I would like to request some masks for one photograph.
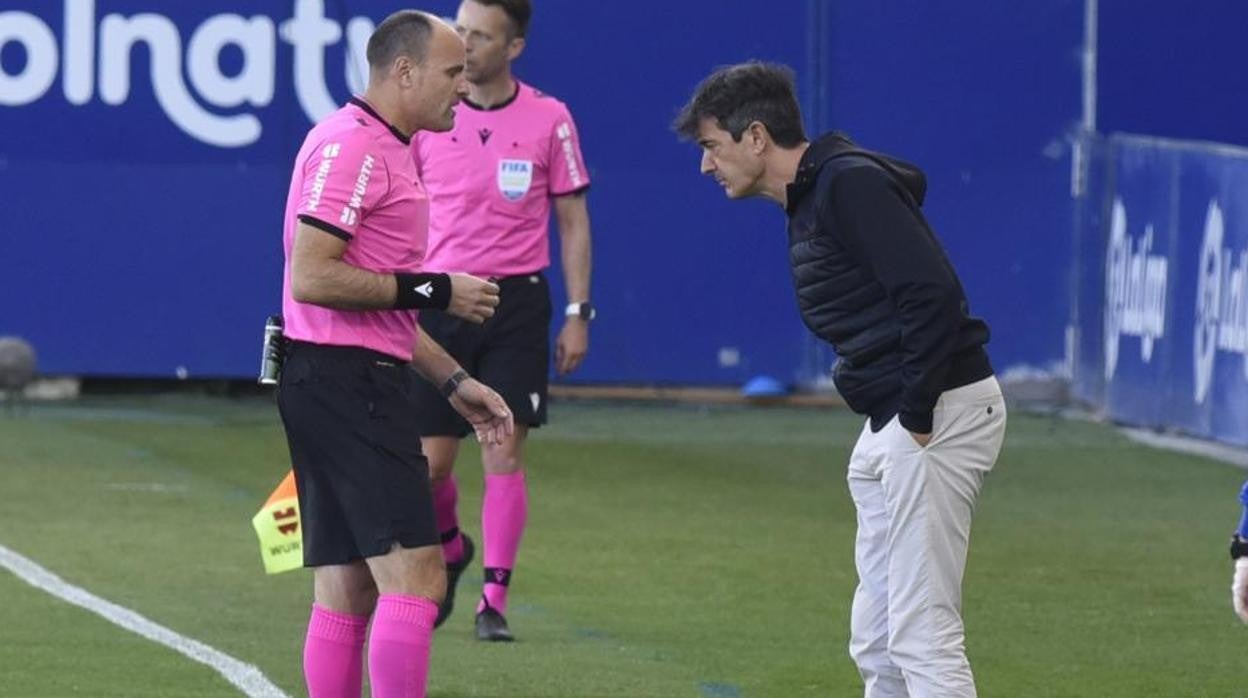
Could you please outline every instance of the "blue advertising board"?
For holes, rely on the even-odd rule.
[[[589,359],[573,379],[586,382],[736,384],[763,372],[787,382],[827,371],[830,358],[816,351],[794,308],[781,210],[765,202],[729,203],[714,183],[698,174],[698,151],[671,134],[669,123],[698,81],[717,66],[755,58],[794,66],[810,130],[847,129],[865,145],[917,161],[930,175],[929,215],[959,269],[973,304],[994,328],[992,355],[998,367],[1060,361],[1068,312],[1069,205],[1066,135],[1078,109],[1078,70],[1068,59],[1081,37],[1081,3],[1009,8],[983,0],[943,9],[915,0],[894,4],[809,0],[768,5],[765,21],[741,21],[755,3],[698,0],[617,4],[542,0],[516,74],[567,103],[578,121],[593,185],[589,197],[594,237],[594,302],[598,306]],[[44,373],[122,376],[248,377],[257,369],[261,323],[279,305],[281,216],[293,157],[309,126],[364,86],[363,46],[376,21],[408,3],[391,0],[241,0],[171,3],[148,0],[9,0],[0,11],[0,332],[25,336],[37,345]],[[442,15],[454,14],[456,2],[436,0],[422,5]],[[556,303],[563,299],[558,263],[551,273]]]
[[[1248,194],[1248,151],[1227,146],[1118,135],[1107,139],[1106,187],[1099,193],[1109,214],[1084,229],[1081,285],[1079,291],[1079,352],[1074,379],[1075,395],[1126,423],[1173,430],[1248,445]]]

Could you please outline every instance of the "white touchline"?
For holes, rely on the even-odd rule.
[[[174,650],[191,659],[211,667],[230,683],[251,698],[288,698],[284,692],[269,681],[257,667],[240,661],[202,643],[179,634],[136,613],[92,594],[84,589],[70,584],[26,557],[0,545],[0,564],[27,583],[65,601],[88,610],[125,629]]]

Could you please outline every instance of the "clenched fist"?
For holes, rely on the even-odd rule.
[[[492,317],[500,301],[498,285],[471,275],[459,273],[449,274],[451,282],[451,298],[446,311],[455,316],[479,324]]]

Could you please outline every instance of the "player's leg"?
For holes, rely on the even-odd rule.
[[[415,408],[413,388],[418,379],[405,362],[361,349],[325,348],[327,368],[343,357],[336,369],[315,382],[324,386],[323,409],[332,413],[335,427],[322,429],[336,445],[326,447],[318,479],[309,482],[308,496],[317,498],[328,512],[335,504],[342,521],[331,530],[314,530],[315,518],[306,524],[304,533],[315,541],[333,541],[340,548],[308,547],[304,552],[320,565],[349,565],[363,559],[376,585],[378,595],[369,630],[368,665],[372,694],[378,698],[424,696],[433,628],[445,587],[445,574],[433,508],[428,466],[420,451],[420,440],[412,426]],[[343,544],[344,530],[352,545]]]
[[[315,698],[358,695],[362,687],[363,653],[369,619],[378,593],[349,532],[349,524],[334,493],[337,465],[351,454],[349,426],[353,419],[357,421],[362,407],[349,398],[343,400],[333,386],[334,377],[341,372],[336,362],[319,360],[317,347],[295,342],[290,345],[277,398],[290,450],[300,507],[304,564],[314,570],[314,599],[305,639],[302,665],[309,695]]]
[[[513,639],[505,620],[507,609],[507,595],[521,540],[527,523],[528,497],[523,461],[523,450],[528,430],[527,425],[517,424],[512,435],[501,444],[483,447],[482,453],[485,481],[482,509],[482,534],[484,553],[484,579],[482,596],[477,608],[477,632],[479,640],[506,641]]]
[[[397,367],[369,366],[369,383],[377,388],[370,398],[370,421],[362,432],[373,456],[370,462],[362,458],[352,492],[359,497],[343,507],[352,521],[357,544],[377,584],[379,595],[369,637],[369,675],[373,696],[379,698],[425,696],[432,634],[447,584],[434,508],[428,465],[421,452],[420,438],[411,425],[416,413],[415,386],[424,382],[405,365]]]
[[[311,698],[334,698],[347,695],[360,695],[363,672],[363,649],[365,645],[369,620],[377,601],[377,589],[368,568],[362,560],[345,565],[331,565],[314,568],[314,603],[305,638],[303,661],[305,679]]]
[[[505,619],[509,589],[527,522],[528,494],[524,448],[529,430],[545,423],[547,416],[547,391],[550,359],[549,334],[551,311],[549,290],[543,275],[535,274],[508,278],[501,281],[500,303],[495,316],[484,324],[485,335],[478,358],[479,378],[499,393],[513,413],[516,427],[512,436],[500,445],[482,447],[482,459],[485,481],[482,509],[482,536],[484,567],[483,594],[477,608],[477,637],[482,640],[507,641],[513,639]]]
[[[990,386],[978,384],[947,392],[937,406],[931,443],[921,449],[898,423],[890,424],[892,448],[885,465],[883,483],[890,516],[889,585],[889,651],[894,661],[901,667],[912,694],[972,698],[977,695],[973,676],[965,651],[965,639],[961,611],[961,593],[974,506],[985,475],[993,466],[1000,448],[1005,422],[1004,404],[993,380]]]
[[[427,681],[432,636],[440,602],[445,592],[446,578],[439,544],[435,543],[407,549],[397,542],[388,554],[368,558],[367,562],[380,592],[369,638],[369,672],[372,695],[377,698],[424,698]]]
[[[929,448],[921,448],[895,420],[883,432],[891,436],[890,452],[884,470],[883,482],[890,523],[890,544],[888,552],[889,595],[889,655],[902,670],[911,693],[918,696],[940,695],[952,698],[971,698],[976,695],[971,671],[965,655],[963,628],[960,615],[960,590],[973,498],[969,484],[954,485],[932,453],[940,447],[938,429]]]
[[[459,448],[460,436],[422,436],[422,449],[429,463],[436,516],[444,558],[448,566],[457,565],[464,559],[466,537],[459,530],[457,481],[453,470]]]
[[[472,561],[475,549],[472,540],[460,530],[458,515],[458,489],[453,469],[458,452],[460,439],[471,431],[470,427],[439,392],[438,387],[421,380],[413,388],[418,410],[415,427],[421,438],[423,451],[429,464],[435,513],[447,575],[446,591],[435,626],[440,626],[452,614],[459,579]],[[479,329],[445,313],[425,312],[420,317],[422,329],[472,374],[476,371],[474,355],[480,334]]]
[[[431,484],[437,523],[447,577],[446,592],[434,627],[440,627],[453,612],[458,585],[463,573],[473,561],[475,548],[472,538],[460,530],[458,515],[458,490],[453,468],[458,452],[460,437],[444,436],[427,436],[422,438],[422,447],[430,461]]]
[[[867,425],[863,429],[851,456],[848,472],[848,484],[855,507],[858,523],[855,544],[855,562],[859,580],[851,610],[851,635],[849,650],[863,680],[865,698],[903,698],[908,695],[901,670],[892,661],[888,652],[888,517],[879,471],[883,455],[883,444]]]
[[[369,612],[373,612],[370,671],[376,696],[411,694],[387,692],[384,687],[395,682],[423,688],[427,676],[428,646],[444,580],[426,464],[421,454],[419,439],[410,426],[413,408],[411,390],[416,378],[402,361],[360,348],[319,346],[295,342],[290,347],[279,393],[279,404],[289,443],[300,505],[305,565],[314,569],[314,604],[305,645],[305,674],[312,697],[359,695]],[[365,564],[369,558],[379,558],[378,564]]]

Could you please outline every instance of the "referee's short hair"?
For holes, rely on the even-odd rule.
[[[786,148],[796,147],[806,140],[796,93],[793,70],[783,65],[752,61],[718,68],[697,86],[691,99],[681,110],[672,127],[683,138],[696,141],[702,119],[710,118],[739,142],[744,131],[756,120],[764,125],[777,145]]]
[[[400,10],[390,15],[378,26],[370,37],[367,45],[366,56],[372,70],[385,70],[400,56],[408,56],[417,64],[423,64],[427,57],[433,26],[429,14],[416,10]]]
[[[513,32],[511,38],[526,36],[532,13],[531,0],[467,0],[488,7],[500,7],[509,18],[513,27]]]

